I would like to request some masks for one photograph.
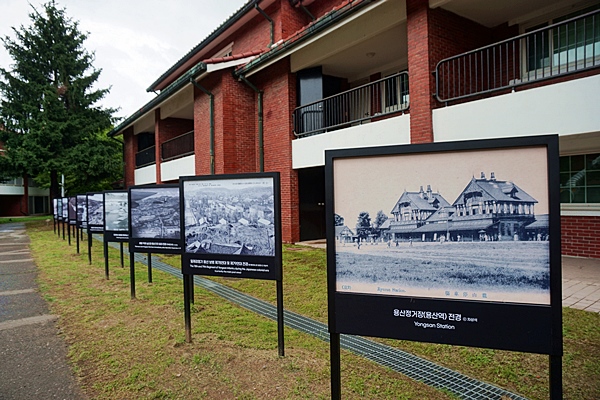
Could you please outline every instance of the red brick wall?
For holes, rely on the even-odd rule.
[[[27,209],[28,205],[28,201],[27,196],[21,195],[0,195],[0,216],[4,217],[17,216],[23,216],[28,215]]]
[[[600,217],[580,216],[561,216],[561,251],[563,255],[568,255],[572,256],[585,257],[600,258]]]
[[[135,155],[137,151],[137,141],[133,133],[133,127],[128,127],[123,133],[124,142],[125,160],[125,172],[124,183],[126,188],[135,184]]]
[[[293,138],[291,114],[296,102],[296,86],[295,75],[290,73],[289,59],[285,59],[261,72],[251,80],[258,88],[264,91],[263,103],[264,109],[264,171],[280,171],[281,187],[282,219],[282,238],[284,242],[296,242],[300,240],[299,215],[298,178],[296,171],[292,169],[291,142]]]

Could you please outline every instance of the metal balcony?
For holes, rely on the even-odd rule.
[[[377,117],[407,110],[409,106],[408,73],[402,72],[382,79],[296,108],[293,112],[294,133],[296,137],[301,137],[313,135],[362,123]]]
[[[166,141],[161,144],[161,161],[167,161],[193,154],[194,154],[194,130],[186,133]]]
[[[155,146],[151,146],[147,148],[136,153],[135,158],[135,164],[136,168],[138,168],[153,164],[156,162],[155,150]]]
[[[600,67],[600,10],[598,10],[532,31],[497,43],[441,60],[437,65],[435,71],[437,101],[447,102],[498,91]]]

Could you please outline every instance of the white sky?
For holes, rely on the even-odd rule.
[[[94,68],[103,70],[97,83],[98,88],[111,88],[110,93],[101,103],[104,107],[121,108],[115,116],[124,117],[129,116],[154,97],[155,93],[147,93],[146,88],[168,69],[245,4],[244,0],[56,0],[58,8],[65,8],[67,17],[79,22],[79,31],[88,33],[88,38],[84,44],[87,51],[95,53]],[[31,26],[29,15],[32,11],[31,4],[41,12],[45,0],[0,0],[0,36],[15,38],[11,27]],[[0,42],[0,66],[10,70],[11,58]]]

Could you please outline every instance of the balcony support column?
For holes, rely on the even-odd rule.
[[[214,94],[199,84],[195,79],[191,78],[190,80],[192,84],[208,96],[209,96],[210,110],[210,174],[213,175],[215,174],[215,145],[214,112]]]
[[[263,124],[264,126],[263,117],[263,91],[258,89],[258,88],[246,79],[243,75],[239,75],[239,79],[244,82],[257,93],[258,97],[257,101],[258,103],[258,139],[259,161],[259,172],[264,172],[264,153]]]
[[[435,91],[435,81],[431,72],[436,68],[431,53],[430,11],[428,0],[406,0],[407,14],[408,58],[408,68],[410,75],[409,85],[410,99],[410,128],[411,143],[422,143],[433,142],[432,110],[435,106],[433,95]]]
[[[155,145],[155,159],[156,179],[156,183],[158,184],[162,183],[161,176],[161,166],[160,168],[161,160],[161,156],[160,151],[161,147],[160,144],[162,143],[161,138],[161,128],[160,108],[155,109],[155,125],[154,129]]]

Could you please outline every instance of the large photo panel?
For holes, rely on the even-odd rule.
[[[558,209],[557,199],[551,200],[551,187],[558,176],[551,176],[550,165],[558,162],[555,137],[543,136],[538,138],[479,141],[332,151],[327,153],[328,221],[328,267],[334,319],[330,325],[340,332],[546,353],[551,351],[553,290],[560,293],[560,258],[552,255],[560,252],[558,221],[551,208]],[[517,332],[537,337],[534,347],[519,341]]]
[[[98,192],[96,193],[88,193],[87,196],[86,208],[87,214],[87,225],[88,233],[103,233],[104,229],[104,201],[102,192]]]
[[[87,195],[83,194],[76,195],[77,211],[77,227],[83,229],[87,229]]]
[[[180,218],[179,185],[154,185],[134,186],[129,188],[129,245],[132,252],[150,253],[180,254],[182,250],[180,230]]]
[[[254,174],[219,175],[180,178],[182,198],[182,239],[185,245],[182,261],[183,273],[205,275],[276,280],[281,278],[280,186],[278,173],[258,173]]]
[[[105,240],[109,242],[127,242],[129,238],[129,226],[128,203],[128,193],[125,189],[120,191],[104,191],[104,230]]]

